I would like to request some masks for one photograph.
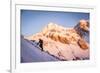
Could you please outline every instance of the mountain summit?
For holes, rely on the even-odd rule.
[[[64,27],[60,25],[54,23],[50,23],[44,27],[41,31],[41,32],[38,33],[31,36],[25,37],[25,39],[37,42],[39,42],[40,39],[44,42],[42,43],[43,47],[43,51],[46,52],[47,52],[52,55],[60,59],[61,60],[80,60],[89,59],[89,22],[85,20],[80,20],[76,26],[72,28]]]

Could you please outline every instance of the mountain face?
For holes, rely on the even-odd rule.
[[[61,60],[80,60],[89,59],[89,23],[85,20],[80,20],[78,24],[75,27],[71,28],[61,26],[54,23],[50,23],[46,26],[44,27],[42,31],[38,33],[31,36],[25,37],[25,39],[32,41],[39,42],[40,38],[43,42],[42,44],[43,46],[43,50],[44,52],[48,52],[51,55],[56,57]]]
[[[74,28],[81,37],[83,37],[89,44],[89,22],[85,20],[80,20],[79,22]]]

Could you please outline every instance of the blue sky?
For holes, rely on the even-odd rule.
[[[45,26],[49,23],[51,22],[61,25],[65,27],[74,27],[78,22],[78,21],[82,19],[89,20],[89,13],[84,13],[80,12],[82,13],[76,12],[62,12],[50,11],[46,11],[32,10],[21,10],[21,34],[25,36],[28,36],[36,33],[41,31],[43,28]]]

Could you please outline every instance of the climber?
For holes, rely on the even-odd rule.
[[[43,40],[39,39],[39,47],[40,45],[42,52],[43,50]]]

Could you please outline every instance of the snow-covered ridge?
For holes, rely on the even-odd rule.
[[[41,51],[41,48],[44,50],[39,52],[42,52],[47,53],[51,56],[52,54],[52,57],[56,58],[58,60],[62,60],[60,61],[67,60],[65,61],[70,60],[84,60],[89,59],[89,22],[85,20],[80,20],[76,26],[71,28],[65,27],[62,26],[54,23],[50,23],[45,26],[42,31],[38,33],[31,36],[26,37],[24,38],[28,40],[32,42],[30,44],[34,42],[34,43],[37,42],[41,44],[42,44],[43,47],[42,48],[40,45],[35,45],[36,47],[33,48],[34,50],[34,48],[36,49],[40,49],[38,48],[36,48],[37,47],[39,46]],[[44,43],[40,43],[39,40],[42,40],[43,42]],[[38,60],[42,61],[42,59],[41,58]],[[35,55],[37,58],[38,56],[39,55]],[[40,56],[38,57],[43,57],[44,56]],[[24,46],[22,45],[21,45],[22,47]],[[24,43],[23,41],[22,44]],[[27,46],[29,46],[28,44]],[[31,54],[33,55],[35,54]]]

